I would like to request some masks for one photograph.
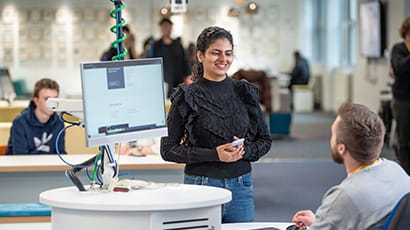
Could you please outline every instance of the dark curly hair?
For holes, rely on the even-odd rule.
[[[406,35],[410,30],[410,17],[409,17],[407,18],[406,18],[403,22],[399,32],[400,32],[401,37],[404,39],[405,39]]]
[[[232,34],[228,31],[220,27],[212,26],[214,27],[208,27],[203,30],[200,34],[197,39],[196,46],[196,51],[200,51],[201,53],[205,54],[205,52],[208,48],[215,40],[224,38],[228,39],[232,46],[233,47],[234,47]],[[193,66],[193,75],[192,80],[195,81],[202,77],[203,75],[203,64],[199,62],[195,54],[195,62]]]

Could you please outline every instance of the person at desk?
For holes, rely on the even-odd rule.
[[[148,138],[126,143],[121,144],[120,154],[123,155],[137,156],[155,155],[159,154],[160,150],[160,140],[159,136],[154,138]]]
[[[292,219],[296,226],[301,228],[309,226],[309,230],[322,229],[341,229],[345,230],[366,229],[381,229],[387,217],[401,197],[410,191],[410,178],[403,169],[395,161],[379,158],[382,149],[385,130],[383,123],[377,114],[371,111],[366,106],[355,104],[342,104],[338,111],[338,115],[331,128],[331,157],[337,163],[344,164],[348,176],[339,184],[328,190],[315,214],[309,210],[298,211]]]
[[[290,82],[288,87],[291,92],[292,90],[292,86],[295,85],[307,85],[309,81],[310,75],[310,71],[309,64],[306,58],[305,58],[301,55],[299,51],[295,51],[293,55],[294,55],[295,64],[291,72],[289,73],[290,77]]]
[[[394,79],[394,83],[392,87],[393,97],[393,114],[397,122],[398,144],[398,156],[400,163],[405,169],[410,176],[410,16],[403,21],[400,31],[400,34],[404,41],[398,43],[393,46],[391,54],[391,64],[393,71]]]
[[[56,138],[59,131],[64,128],[64,123],[59,119],[57,114],[46,107],[46,102],[48,98],[57,98],[59,94],[59,86],[57,82],[51,79],[43,78],[36,82],[34,88],[33,96],[28,108],[24,109],[19,116],[14,119],[10,132],[10,137],[6,151],[6,155],[29,154],[52,154],[56,153],[55,144]],[[64,138],[64,134],[62,134],[58,145],[60,153],[65,153]]]
[[[233,39],[231,33],[220,27],[208,27],[201,32],[196,42],[196,62],[193,68],[194,81],[191,85],[180,84],[171,95],[171,107],[167,118],[168,136],[161,139],[161,155],[164,160],[181,163],[186,163],[185,169],[184,183],[213,186],[227,189],[232,192],[232,200],[222,208],[222,223],[247,222],[254,222],[254,214],[253,185],[251,170],[251,162],[256,161],[270,150],[271,144],[271,139],[259,105],[258,91],[257,86],[246,81],[235,80],[227,76],[227,72],[233,61]],[[245,138],[244,143],[234,147],[232,141],[239,138]]]

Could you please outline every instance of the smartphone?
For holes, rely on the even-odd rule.
[[[245,142],[243,141],[246,139],[242,138],[237,140],[236,140],[232,142],[232,147],[236,147]]]

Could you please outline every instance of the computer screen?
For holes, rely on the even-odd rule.
[[[15,89],[8,69],[6,68],[0,68],[0,100],[13,100],[16,96]]]
[[[145,138],[167,136],[165,101],[163,86],[163,66],[162,58],[151,58],[149,59],[142,59],[88,63],[81,63],[81,70],[83,101],[86,141],[88,147],[125,142]]]

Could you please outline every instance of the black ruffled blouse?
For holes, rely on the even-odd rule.
[[[189,85],[181,85],[176,88],[171,96],[172,104],[167,118],[168,136],[161,139],[161,154],[164,160],[182,163],[186,163],[185,174],[218,178],[234,178],[250,172],[251,168],[250,162],[255,161],[268,152],[271,146],[271,139],[258,102],[258,90],[256,86],[244,80],[238,81],[228,77],[219,83],[202,78]],[[216,147],[223,144],[233,141],[233,136],[245,139],[245,154],[241,160],[227,163],[219,160]],[[188,137],[188,146],[179,145],[185,132]]]

